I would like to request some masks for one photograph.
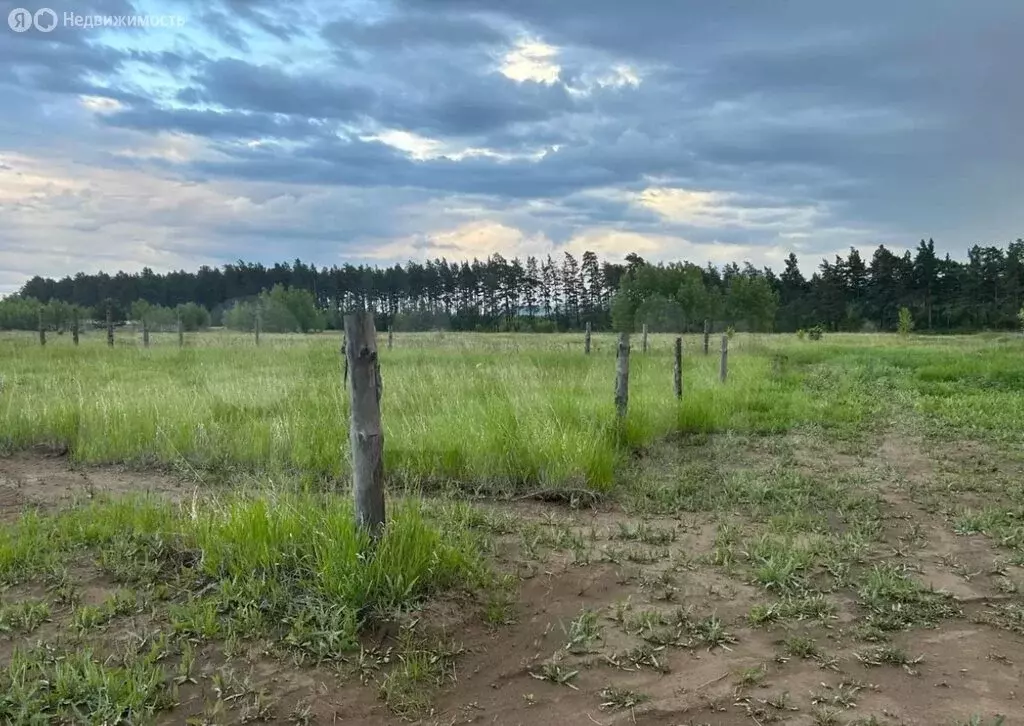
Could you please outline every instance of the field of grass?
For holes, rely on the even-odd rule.
[[[629,415],[621,427],[614,419],[614,338],[596,335],[593,355],[583,356],[581,335],[397,335],[394,350],[381,350],[390,524],[375,548],[353,525],[346,480],[347,416],[337,336],[265,336],[257,349],[248,335],[196,334],[181,351],[174,336],[155,336],[149,350],[123,335],[113,350],[91,335],[76,350],[65,337],[0,334],[0,504],[0,721],[15,723],[369,723],[535,723],[817,724],[995,726],[1012,710],[1024,654],[1024,340],[1015,336],[925,337],[828,335],[821,341],[739,334],[730,343],[729,380],[718,382],[717,340],[705,359],[697,336],[685,339],[684,401],[672,398],[672,336],[655,335],[646,355],[634,335]],[[567,506],[522,499],[541,490],[585,488],[598,495]],[[68,450],[69,463],[25,450]]]
[[[698,336],[685,339],[684,402],[677,403],[671,393],[671,336],[651,336],[651,350],[645,356],[633,340],[629,417],[621,430],[614,420],[614,338],[596,335],[593,355],[583,356],[581,335],[523,336],[399,334],[394,350],[382,350],[386,468],[394,479],[423,485],[453,482],[474,487],[525,489],[568,485],[607,490],[630,453],[672,433],[721,431],[778,432],[809,425],[857,430],[876,421],[881,397],[903,396],[908,405],[923,407],[938,422],[999,435],[1024,418],[1020,360],[1024,346],[1015,339],[935,339],[904,344],[893,336],[833,336],[823,343],[799,342],[794,337],[738,336],[732,341],[728,384],[718,384],[717,340],[704,358]],[[167,464],[184,468],[298,472],[311,479],[342,479],[347,467],[347,402],[342,383],[338,336],[266,336],[258,348],[249,336],[215,333],[193,337],[182,351],[173,336],[156,336],[149,350],[124,335],[113,350],[97,334],[86,338],[79,349],[55,335],[43,349],[30,334],[0,336],[0,447],[10,451],[41,443],[68,446],[74,460],[85,463]]]

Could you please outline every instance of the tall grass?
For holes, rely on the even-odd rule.
[[[488,575],[481,559],[481,547],[457,505],[434,505],[428,513],[420,500],[393,500],[388,522],[378,542],[371,548],[366,532],[357,528],[349,499],[325,494],[274,493],[249,496],[238,494],[178,505],[159,499],[130,497],[111,501],[97,501],[52,515],[29,512],[12,525],[0,529],[0,583],[9,583],[61,571],[71,557],[94,555],[102,567],[115,576],[150,577],[157,582],[186,578],[180,584],[218,593],[221,609],[229,612],[242,600],[259,602],[267,623],[287,622],[290,615],[313,599],[326,606],[343,608],[355,622],[369,611],[387,611],[406,606],[431,593],[453,587],[478,585]]]
[[[899,395],[918,411],[943,425],[997,435],[1012,432],[1024,418],[1022,342],[1010,337],[931,338],[872,335],[827,336],[822,342],[798,341],[795,337],[738,335],[731,343],[729,380],[724,386],[717,381],[717,352],[702,356],[700,336],[686,336],[684,360],[684,399],[680,404],[672,397],[672,336],[653,335],[650,353],[642,354],[635,336],[631,364],[630,413],[621,427],[613,418],[614,337],[595,335],[593,355],[583,356],[581,335],[486,335],[398,334],[394,350],[381,350],[386,466],[391,477],[418,484],[459,483],[474,486],[519,488],[582,485],[606,490],[630,452],[672,432],[783,431],[801,425],[836,427],[852,432],[880,423],[880,413]],[[178,350],[175,336],[154,335],[149,350],[123,335],[112,350],[99,335],[87,337],[79,349],[57,335],[42,349],[29,334],[0,337],[0,447],[11,450],[42,442],[66,444],[77,461],[179,464],[197,468],[289,469],[314,478],[338,479],[347,472],[347,403],[342,384],[338,336],[265,336],[260,348],[246,335],[211,333],[192,336],[185,350]]]

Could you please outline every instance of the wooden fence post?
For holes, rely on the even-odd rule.
[[[46,333],[44,325],[42,308],[40,307],[38,314],[38,331],[39,341],[41,346],[46,346]]]
[[[617,414],[620,419],[624,418],[628,409],[629,367],[630,341],[628,333],[621,333],[618,342],[616,372],[616,378],[615,401]]]
[[[727,374],[728,344],[728,335],[723,335],[721,341],[721,352],[720,375],[720,379],[723,384],[726,380]]]
[[[114,329],[112,313],[112,309],[110,305],[108,305],[106,315],[107,339],[108,347],[114,347]]]
[[[677,399],[682,399],[682,359],[683,341],[682,337],[676,337],[675,342],[674,380],[674,392]]]
[[[393,326],[389,325],[388,330],[387,347],[390,351],[393,347]]]
[[[143,345],[145,349],[149,347],[150,340],[148,324],[144,317],[142,321],[143,331]]]
[[[359,311],[344,317],[345,341],[345,352],[350,403],[350,428],[351,462],[356,520],[359,527],[368,529],[373,537],[378,536],[385,520],[383,453],[383,432],[380,413],[380,402],[382,387],[373,314],[367,311]]]
[[[705,356],[709,355],[709,348],[710,328],[708,319],[704,319],[703,332],[704,337],[703,344],[703,348]]]
[[[588,355],[591,353],[591,323],[587,322],[585,326],[585,333],[584,344],[585,354]]]
[[[73,314],[72,329],[72,336],[74,346],[79,346],[79,320],[77,311]]]
[[[258,301],[256,305],[254,326],[255,338],[255,344],[258,346],[260,342],[260,336],[262,325],[262,306]]]
[[[177,317],[177,331],[179,348],[183,348],[184,344],[184,329],[182,320],[180,314]]]
[[[646,354],[648,351],[648,326],[644,322],[642,330],[642,352]]]

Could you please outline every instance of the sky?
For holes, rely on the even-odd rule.
[[[49,32],[16,32],[2,23],[17,6],[35,12],[44,5],[0,0],[0,294],[16,291],[32,274],[187,269],[236,261],[391,264],[411,259],[541,255],[590,250],[614,260],[634,251],[649,260],[688,260],[702,265],[746,261],[775,268],[793,251],[808,275],[820,261],[855,246],[868,254],[880,243],[900,251],[932,236],[939,250],[960,258],[974,242],[1003,244],[1024,234],[1024,98],[1021,0],[861,0],[717,0],[711,3],[656,0],[184,0],[47,0],[60,22]],[[66,14],[171,18],[148,27],[63,25]]]

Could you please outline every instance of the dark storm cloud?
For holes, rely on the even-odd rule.
[[[102,116],[101,122],[110,126],[127,128],[144,131],[163,130],[176,131],[216,139],[236,139],[240,137],[299,139],[320,135],[323,130],[316,124],[304,118],[284,117],[270,114],[190,109],[170,109],[136,106]]]
[[[321,34],[327,40],[340,47],[351,46],[364,49],[377,48],[392,50],[406,48],[420,50],[431,45],[446,50],[478,46],[496,47],[508,42],[509,34],[504,30],[481,19],[462,15],[445,17],[430,13],[412,13],[383,19],[376,22],[364,22],[352,19],[337,20],[324,25]]]
[[[311,118],[351,118],[371,108],[376,94],[365,86],[308,75],[295,77],[272,65],[255,65],[235,59],[222,59],[206,64],[196,78],[198,85],[189,91],[189,97],[235,110],[275,113]]]

